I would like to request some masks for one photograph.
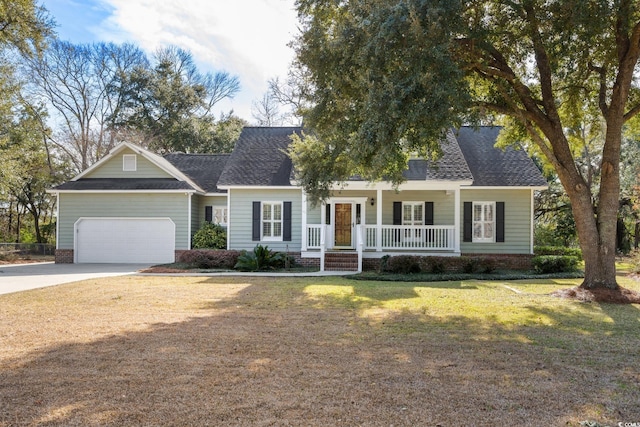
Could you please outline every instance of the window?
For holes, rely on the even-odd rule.
[[[473,228],[473,242],[495,242],[495,202],[473,202],[472,226]]]
[[[212,221],[214,224],[225,225],[227,224],[227,212],[228,212],[226,207],[217,207],[213,209],[213,216]]]
[[[416,226],[424,224],[424,216],[423,214],[424,202],[402,202],[402,225]],[[418,229],[404,229],[404,236],[405,240],[417,241],[422,238],[422,230]]]
[[[227,207],[221,207],[205,206],[205,221],[211,223],[221,225],[227,225]]]
[[[137,167],[137,157],[134,153],[134,155],[129,154],[125,154],[124,156],[123,154],[123,171],[136,171]]]
[[[403,210],[403,218],[402,225],[424,225],[424,217],[423,213],[424,203],[422,202],[403,202],[402,206]]]
[[[282,233],[283,229],[282,222],[282,202],[262,202],[262,240],[282,240]]]

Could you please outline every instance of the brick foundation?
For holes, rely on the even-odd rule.
[[[55,263],[60,264],[69,264],[74,263],[74,250],[72,249],[56,249],[55,254]]]

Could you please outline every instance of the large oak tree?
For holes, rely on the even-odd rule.
[[[585,263],[585,279],[581,287],[618,289],[615,272],[616,223],[620,185],[619,170],[623,127],[640,112],[640,97],[637,78],[640,49],[640,4],[630,0],[474,0],[297,0],[297,8],[303,31],[295,43],[298,67],[308,72],[313,107],[306,112],[305,123],[318,137],[296,143],[293,154],[304,186],[313,194],[322,196],[334,181],[344,180],[354,172],[374,180],[385,177],[399,183],[409,153],[438,154],[437,142],[445,128],[489,115],[505,124],[505,138],[532,142],[553,166],[570,199]],[[603,124],[599,194],[594,194],[574,157],[567,130],[586,117],[585,112],[595,112],[594,120]]]

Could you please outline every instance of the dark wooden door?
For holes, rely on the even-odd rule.
[[[335,246],[340,247],[352,247],[352,204],[348,203],[335,203],[335,210],[334,224],[335,234]]]

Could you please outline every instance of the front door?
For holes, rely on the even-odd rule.
[[[334,223],[335,235],[335,247],[352,247],[352,231],[353,227],[352,208],[352,203],[335,203],[335,219]]]

